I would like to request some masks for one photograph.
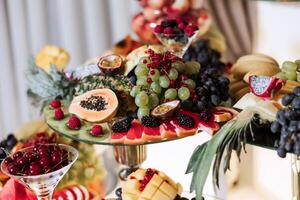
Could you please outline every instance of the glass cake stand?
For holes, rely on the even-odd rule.
[[[67,133],[59,129],[59,128],[48,123],[49,127],[56,132],[61,135],[69,138],[76,141],[90,144],[99,145],[105,145],[112,146],[115,160],[120,164],[126,167],[119,170],[119,178],[122,180],[126,180],[128,175],[135,171],[147,158],[147,145],[166,142],[172,141],[184,138],[186,137],[180,137],[169,139],[158,140],[146,142],[142,144],[117,144],[110,142],[109,135],[103,136],[102,140],[95,140],[96,137],[90,136],[84,136],[84,137],[80,134],[71,134],[72,132]],[[197,131],[194,135],[199,134],[200,131]],[[90,133],[85,133],[88,134]],[[187,136],[190,137],[192,136]]]

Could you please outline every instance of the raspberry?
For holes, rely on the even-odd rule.
[[[155,73],[155,71],[154,70],[150,70],[150,75],[154,75]]]
[[[193,35],[194,35],[194,33],[197,29],[198,31],[198,27],[194,25],[188,25],[185,29],[186,36],[187,34],[189,38],[190,37]]]
[[[180,23],[178,26],[178,27],[180,30],[184,30],[186,27],[187,26],[183,23]]]
[[[163,31],[163,32],[165,35],[169,35],[173,34],[173,28],[171,27],[166,27]]]
[[[103,135],[103,130],[101,125],[94,125],[91,130],[90,134],[94,136],[99,136]]]
[[[159,25],[158,25],[154,28],[154,32],[157,33],[162,33],[163,30],[161,26]]]
[[[81,121],[80,120],[77,116],[73,115],[69,118],[68,123],[69,124],[67,124],[70,129],[74,129],[76,130],[80,129],[81,125]]]
[[[147,83],[152,83],[152,81],[151,77],[147,77]]]
[[[64,117],[64,113],[61,108],[57,108],[56,110],[55,108],[54,116],[55,120],[62,120]]]
[[[55,109],[56,108],[60,108],[61,107],[61,103],[60,100],[55,99],[51,101],[50,106]]]
[[[184,23],[184,22],[183,18],[179,17],[177,17],[176,20],[177,24],[179,24]]]

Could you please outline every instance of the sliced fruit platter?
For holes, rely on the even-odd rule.
[[[160,45],[153,46],[142,46],[133,51],[124,59],[117,54],[106,55],[100,58],[96,66],[99,70],[98,73],[89,76],[95,82],[99,81],[99,85],[91,82],[87,90],[81,91],[77,86],[70,102],[60,98],[53,99],[44,108],[43,112],[49,126],[58,132],[77,140],[82,140],[89,143],[108,144],[118,144],[135,145],[166,141],[193,135],[199,131],[204,131],[212,135],[219,129],[220,124],[232,119],[237,113],[235,110],[220,106],[224,101],[229,100],[228,89],[229,80],[220,73],[214,74],[216,70],[211,71],[202,69],[204,73],[200,73],[200,64],[195,61],[185,61],[166,50]],[[85,79],[75,81],[82,83]],[[217,88],[224,88],[218,91]]]

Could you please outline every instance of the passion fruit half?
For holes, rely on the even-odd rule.
[[[104,56],[99,59],[98,66],[104,74],[110,75],[114,75],[121,72],[123,68],[123,60],[121,56],[115,54],[112,54]]]
[[[158,118],[164,120],[173,116],[180,108],[180,101],[178,100],[174,100],[172,101],[166,102],[160,105],[159,105],[152,110],[151,115],[156,118]]]

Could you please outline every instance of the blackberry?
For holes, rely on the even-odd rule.
[[[118,133],[122,132],[126,132],[130,130],[129,129],[131,128],[131,121],[133,121],[129,118],[128,118],[115,122],[112,126],[113,133],[114,132]]]
[[[158,127],[160,124],[160,122],[155,118],[148,116],[143,116],[141,122],[142,120],[142,124],[147,127]]]
[[[185,100],[181,102],[181,108],[185,110],[191,110],[193,105],[193,102],[189,100]]]
[[[195,123],[194,118],[192,117],[181,113],[181,115],[180,113],[177,117],[177,119],[180,125],[190,128],[194,127]]]
[[[209,120],[211,119],[213,115],[212,114],[209,110],[202,110],[204,111],[200,112],[199,116],[200,120],[204,121],[205,122],[211,121]]]

